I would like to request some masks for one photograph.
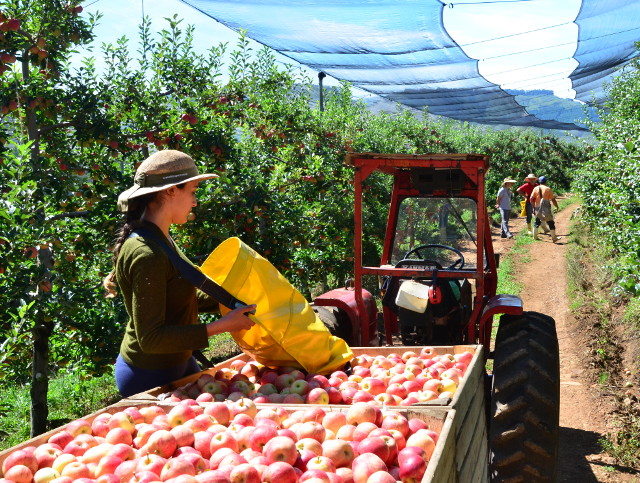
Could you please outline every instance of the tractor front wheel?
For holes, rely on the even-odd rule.
[[[535,312],[526,312],[519,316],[505,315],[501,317],[495,343],[489,436],[491,480],[495,482],[554,482],[557,477],[558,455],[560,387],[559,382],[559,350],[554,318]]]

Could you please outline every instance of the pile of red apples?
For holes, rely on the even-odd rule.
[[[175,483],[292,483],[306,481],[310,483],[369,483],[420,482],[440,435],[429,427],[427,416],[413,417],[399,410],[362,402],[341,409],[316,406],[288,409],[283,406],[257,406],[251,399],[242,398],[236,401],[216,402],[200,404],[191,399],[163,407],[159,405],[124,407],[113,413],[102,413],[91,419],[79,419],[71,422],[39,444],[18,449],[8,454],[2,465],[2,483],[72,483],[170,482]]]
[[[292,367],[269,368],[254,361],[234,360],[226,367],[213,372],[204,372],[194,381],[169,393],[162,394],[159,398],[174,402],[186,399],[194,399],[201,402],[232,400],[249,398],[258,403],[295,404],[331,404],[348,405],[358,402],[374,401],[381,406],[407,406],[440,398],[444,399],[453,397],[474,355],[471,351],[454,354],[448,353],[438,355],[433,347],[423,347],[419,353],[412,351],[382,355],[359,354],[352,360],[350,373],[338,370],[328,375],[309,374]]]

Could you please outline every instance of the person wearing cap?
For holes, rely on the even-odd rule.
[[[556,233],[555,224],[551,204],[555,207],[556,214],[559,209],[555,195],[551,189],[546,184],[546,176],[540,176],[538,180],[539,184],[532,192],[530,197],[536,219],[535,220],[533,232],[533,238],[538,241],[538,232],[540,227],[543,223],[547,223],[550,230],[550,235],[554,243],[560,238]]]
[[[196,204],[196,190],[200,181],[218,177],[214,174],[200,174],[192,158],[183,152],[172,150],[163,150],[153,154],[140,164],[135,174],[134,185],[119,195],[118,208],[127,216],[113,246],[114,269],[103,281],[108,297],[114,297],[118,288],[122,294],[128,316],[128,320],[115,367],[116,384],[121,395],[126,397],[170,382],[202,370],[193,356],[193,351],[208,348],[208,338],[217,334],[249,329],[255,324],[247,315],[256,305],[235,309],[217,320],[206,324],[198,323],[198,312],[216,312],[219,304],[182,277],[160,244],[162,239],[185,260],[191,263],[171,239],[170,226],[187,223]],[[132,233],[139,227],[154,237],[141,233]]]
[[[500,210],[501,218],[501,238],[512,238],[513,236],[509,230],[508,226],[511,210],[511,204],[512,194],[510,189],[516,181],[509,178],[505,178],[502,185],[497,194],[497,198],[495,207]]]
[[[531,235],[533,231],[532,223],[533,215],[533,209],[530,201],[530,197],[533,190],[537,185],[538,178],[533,174],[529,174],[525,179],[525,183],[518,188],[517,188],[516,192],[525,198],[525,203],[526,221],[528,229],[528,234]]]

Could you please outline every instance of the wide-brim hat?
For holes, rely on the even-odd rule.
[[[512,183],[512,184],[517,182],[516,180],[509,178],[505,178],[503,181],[503,185],[508,183]]]
[[[525,179],[526,180],[530,179],[537,180],[538,180],[538,177],[533,174],[529,174]]]
[[[125,213],[128,209],[128,203],[130,199],[166,189],[184,183],[192,181],[209,179],[218,177],[218,175],[210,173],[200,174],[192,158],[185,153],[175,150],[163,150],[155,153],[142,162],[136,171],[134,179],[134,185],[120,194],[118,198],[118,208]]]

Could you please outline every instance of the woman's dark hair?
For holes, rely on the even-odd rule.
[[[154,192],[142,196],[130,199],[128,203],[128,210],[125,214],[125,220],[117,234],[111,249],[113,255],[112,259],[114,269],[107,275],[103,281],[103,286],[105,290],[107,298],[112,298],[116,296],[117,292],[117,285],[115,279],[115,266],[122,246],[127,239],[135,229],[141,225],[141,218],[146,208],[152,201],[156,199],[158,192]]]

